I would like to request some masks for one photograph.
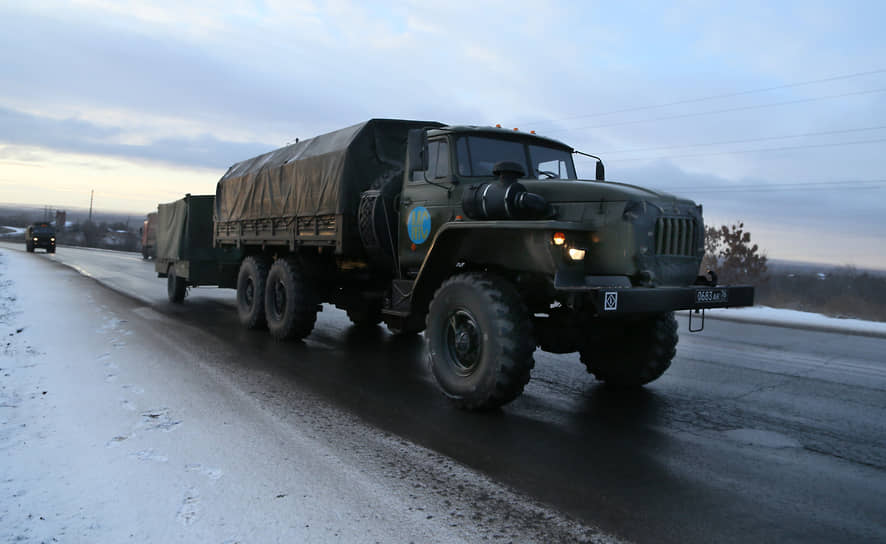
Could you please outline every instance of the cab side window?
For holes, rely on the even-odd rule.
[[[437,140],[429,142],[428,146],[429,160],[428,179],[448,178],[451,173],[448,141],[444,140]]]
[[[428,168],[427,172],[415,171],[411,181],[416,182],[425,181],[425,179],[432,181],[443,178],[449,178],[451,174],[451,170],[448,141],[446,139],[429,141],[427,149],[428,157]]]

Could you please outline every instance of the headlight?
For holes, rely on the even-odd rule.
[[[55,242],[56,239],[53,237],[49,240],[52,242]]]
[[[35,237],[34,236],[33,241],[37,242],[35,241],[38,241],[38,239],[39,238]]]
[[[575,261],[581,260],[585,258],[586,250],[582,249],[575,248],[571,248],[568,250],[568,254],[571,259]]]

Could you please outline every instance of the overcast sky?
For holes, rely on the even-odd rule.
[[[500,124],[553,137],[606,159],[608,178],[668,190],[703,203],[708,225],[741,219],[770,257],[886,268],[886,2],[666,2],[412,1],[381,3],[340,1],[172,2],[129,2],[122,0],[57,1],[0,2],[0,202],[86,208],[93,188],[96,208],[144,213],[187,192],[214,193],[216,181],[230,164],[293,141],[376,117],[423,119],[462,124]]]

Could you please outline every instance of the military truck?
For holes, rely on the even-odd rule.
[[[157,212],[151,212],[147,214],[146,218],[143,222],[143,226],[140,228],[142,252],[143,259],[147,260],[152,258],[156,258],[157,253],[156,240],[156,234]]]
[[[604,165],[597,157],[594,181],[578,180],[573,158],[577,151],[562,142],[532,134],[493,127],[447,126],[436,122],[375,119],[236,163],[218,181],[214,205],[213,246],[229,257],[214,270],[218,286],[236,288],[239,319],[247,328],[266,328],[276,340],[300,339],[310,335],[322,302],[342,308],[357,326],[373,326],[383,321],[396,334],[424,332],[431,370],[444,394],[460,407],[474,411],[498,407],[518,397],[529,379],[535,349],[559,353],[579,352],[581,360],[598,379],[619,386],[640,386],[659,378],[672,363],[678,338],[674,311],[752,305],[753,287],[717,285],[716,278],[697,275],[704,250],[702,208],[692,201],[605,179]]]
[[[49,222],[38,222],[27,226],[25,236],[26,252],[34,252],[35,248],[41,248],[45,249],[47,253],[55,253],[56,249],[56,234],[55,229]]]

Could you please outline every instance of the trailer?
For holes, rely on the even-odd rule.
[[[155,270],[160,278],[167,278],[168,299],[176,304],[183,302],[188,288],[204,285],[218,285],[224,287],[234,287],[234,285],[225,285],[222,279],[230,266],[236,272],[242,257],[238,248],[215,248],[212,237],[214,195],[187,195],[183,199],[158,205],[156,224],[156,247]]]

